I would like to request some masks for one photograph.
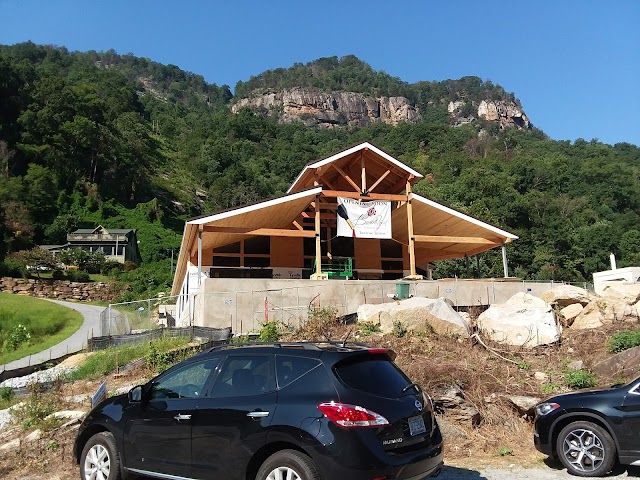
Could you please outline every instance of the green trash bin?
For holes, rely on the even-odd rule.
[[[409,288],[410,288],[410,284],[406,282],[397,282],[396,285],[396,297],[399,299],[406,299],[410,297]]]

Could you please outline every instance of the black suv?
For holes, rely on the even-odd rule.
[[[269,344],[218,347],[179,363],[144,385],[135,387],[127,394],[107,399],[92,410],[81,425],[75,444],[75,457],[79,464],[82,479],[115,480],[134,474],[168,479],[287,480],[392,480],[416,480],[438,475],[443,465],[443,441],[433,411],[432,400],[393,363],[394,351],[350,343],[273,343]]]
[[[534,443],[537,449],[543,453],[560,459],[569,472],[575,475],[587,477],[602,476],[609,472],[617,461],[627,465],[640,465],[640,377],[627,384],[615,385],[607,389],[591,389],[555,396],[540,404],[536,408]]]

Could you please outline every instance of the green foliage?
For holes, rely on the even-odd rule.
[[[507,447],[502,447],[498,450],[498,454],[501,456],[509,456],[513,455],[513,450]]]
[[[5,402],[5,403],[9,402],[13,399],[14,395],[14,390],[10,387],[6,386],[4,387],[0,387],[0,401]]]
[[[560,389],[560,385],[550,382],[548,382],[541,385],[540,389],[543,394],[550,395],[554,393]]]
[[[262,327],[259,334],[259,340],[263,342],[273,342],[277,341],[280,337],[280,332],[276,321],[271,321],[269,322],[265,322]]]
[[[170,356],[167,352],[186,346],[190,339],[183,337],[167,337],[147,343],[141,343],[109,348],[92,353],[77,369],[69,374],[67,379],[72,381],[97,378],[115,371],[116,367],[121,367],[137,359],[146,358],[151,368],[157,371],[169,367],[176,361],[176,357]]]
[[[592,373],[585,369],[580,369],[578,370],[572,370],[564,372],[564,379],[567,386],[573,389],[577,389],[588,388],[592,387],[596,385],[596,378]]]
[[[18,347],[24,343],[28,342],[31,338],[31,335],[28,330],[26,326],[22,324],[16,324],[13,328],[9,333],[8,338],[8,345],[11,350],[17,350]]]
[[[20,266],[20,270],[28,272],[31,271],[36,272],[39,278],[41,271],[48,271],[57,268],[58,262],[50,251],[37,247],[30,250],[23,250],[12,254],[11,258]]]
[[[38,384],[31,384],[29,390],[29,394],[26,400],[19,405],[12,408],[10,411],[13,422],[21,425],[24,430],[39,428],[45,431],[51,430],[59,424],[60,420],[55,418],[45,419],[57,410],[59,400],[55,392],[49,392],[45,393],[41,392]]]
[[[405,336],[408,332],[407,328],[404,325],[401,321],[398,320],[393,323],[392,335],[396,337],[397,338],[401,338]]]
[[[366,322],[359,322],[359,329],[361,334],[367,336],[381,331],[380,326],[380,324],[369,321],[364,321]]]
[[[629,331],[618,331],[609,338],[607,349],[610,353],[616,353],[635,347],[640,346],[640,330],[633,330]]]
[[[105,255],[101,252],[94,252],[79,248],[71,248],[73,249],[62,250],[59,254],[59,260],[68,266],[76,266],[81,270],[90,273],[100,273],[104,267],[106,262]]]
[[[0,292],[0,365],[46,349],[58,343],[72,334],[82,325],[82,316],[74,310],[39,299]]]

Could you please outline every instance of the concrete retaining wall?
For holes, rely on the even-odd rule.
[[[206,279],[200,293],[196,295],[192,321],[194,325],[222,328],[230,325],[235,335],[259,330],[265,319],[280,321],[294,326],[307,319],[308,306],[335,308],[342,315],[355,312],[360,304],[394,301],[389,297],[396,293],[396,281],[351,280],[343,281],[334,280],[320,281],[293,279]],[[538,296],[543,292],[558,285],[551,282],[531,282],[496,279],[492,280],[448,280],[408,282],[411,295],[432,298],[444,297],[452,301],[456,307],[484,306],[504,302],[516,293],[525,292]]]

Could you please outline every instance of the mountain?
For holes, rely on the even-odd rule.
[[[140,298],[170,287],[170,258],[178,249],[185,218],[284,193],[297,173],[308,163],[367,140],[423,173],[426,178],[415,186],[416,192],[516,233],[521,239],[508,246],[511,272],[523,278],[588,281],[592,272],[608,268],[609,253],[617,253],[619,266],[640,264],[640,148],[630,144],[605,145],[596,140],[554,141],[532,125],[514,94],[478,77],[408,84],[353,57],[333,57],[265,72],[236,85],[234,96],[228,86],[207,83],[202,76],[135,56],[104,52],[70,52],[63,48],[24,43],[0,48],[0,276],[20,274],[11,253],[45,243],[58,244],[70,230],[101,225],[107,228],[137,228],[143,264],[137,271],[113,273],[129,289],[122,299]],[[479,258],[481,276],[502,276],[500,253],[489,252]],[[436,276],[474,276],[464,262],[447,261],[436,264]]]
[[[238,82],[232,112],[237,113],[244,108],[276,116],[280,123],[302,122],[307,125],[333,128],[338,126],[361,127],[377,123],[396,125],[402,122],[416,123],[429,118],[448,119],[451,125],[459,125],[476,121],[496,122],[500,129],[514,127],[520,129],[533,129],[532,125],[514,95],[506,92],[503,88],[475,77],[465,77],[456,81],[406,83],[383,72],[376,72],[370,66],[353,56],[321,58],[305,64],[296,64],[288,69],[270,70],[250,79],[247,83]]]

